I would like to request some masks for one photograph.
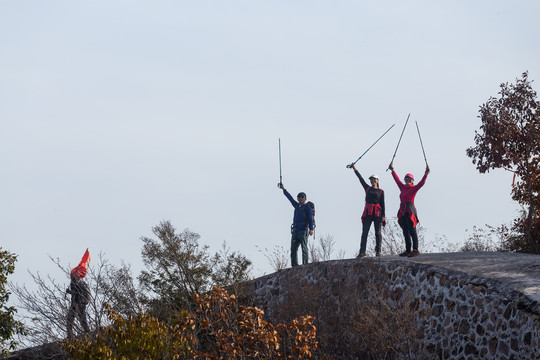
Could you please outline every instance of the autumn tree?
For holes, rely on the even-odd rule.
[[[145,313],[130,316],[126,318],[122,316],[106,304],[107,313],[110,320],[110,325],[99,328],[95,335],[68,339],[62,342],[62,348],[68,353],[70,358],[74,360],[83,360],[102,359],[106,360],[121,359],[161,359],[165,360],[186,359],[189,352],[189,347],[185,335],[189,329],[170,326]]]
[[[538,237],[531,232],[539,220],[540,198],[540,112],[540,103],[528,77],[528,73],[524,72],[521,79],[517,79],[515,84],[504,83],[500,85],[499,98],[490,97],[486,103],[480,106],[479,117],[482,123],[479,131],[476,131],[474,140],[476,145],[467,149],[466,153],[480,173],[486,173],[493,169],[504,168],[513,171],[517,179],[512,185],[512,198],[528,208],[526,217],[516,223],[516,227],[520,227],[528,245],[514,250],[539,252]]]
[[[201,236],[187,229],[179,233],[169,221],[163,221],[158,225],[153,227],[152,231],[157,239],[146,237],[141,238],[143,242],[142,257],[146,269],[142,271],[138,281],[149,291],[151,296],[145,299],[151,314],[162,320],[170,321],[172,314],[177,311],[187,309],[191,306],[193,296],[198,293],[204,293],[211,290],[215,286],[228,286],[248,280],[252,262],[237,252],[230,252],[224,243],[222,251],[218,252],[213,256],[209,253],[209,247],[198,242]]]
[[[246,307],[238,304],[237,297],[216,286],[212,291],[201,295],[195,293],[192,313],[184,310],[174,314],[173,324],[168,324],[145,313],[127,318],[121,316],[113,310],[108,308],[111,325],[100,328],[96,335],[69,339],[61,344],[72,360],[103,359],[171,359],[232,359],[306,359],[311,358],[318,345],[316,338],[316,329],[313,323],[314,317],[304,316],[291,320],[286,324],[280,323],[275,326],[263,319],[263,311],[255,307]]]
[[[242,287],[246,281],[250,280],[250,274],[249,269],[252,263],[250,260],[240,253],[235,251],[231,251],[224,240],[220,251],[216,252],[211,259],[212,275],[212,286],[216,286],[222,288],[226,288],[234,293],[238,294],[242,292]]]
[[[144,245],[142,252],[143,260],[147,267],[139,277],[140,283],[132,274],[130,266],[123,263],[119,266],[111,265],[101,252],[91,266],[85,279],[91,291],[90,301],[86,308],[89,325],[92,331],[109,326],[111,322],[109,308],[124,319],[137,319],[140,315],[146,313],[170,324],[176,311],[188,308],[195,293],[203,293],[211,290],[213,286],[223,286],[238,292],[241,283],[249,279],[249,269],[252,263],[241,254],[231,251],[224,243],[221,250],[212,255],[208,251],[208,247],[199,244],[199,235],[188,230],[178,234],[169,222],[163,222],[152,229],[158,239],[143,238]],[[65,279],[58,280],[48,275],[30,272],[34,287],[28,288],[26,284],[10,284],[10,288],[19,300],[18,308],[25,310],[22,318],[26,321],[29,332],[23,339],[24,345],[35,346],[64,339],[66,332],[66,317],[70,304],[69,297],[66,293],[71,266],[64,264],[58,259],[50,258],[64,275]],[[75,333],[80,335],[82,330],[75,321]]]
[[[251,306],[243,306],[239,304],[234,294],[229,295],[226,290],[216,287],[210,292],[203,295],[194,294],[195,305],[189,317],[192,329],[190,346],[196,358],[209,359],[304,359],[311,358],[318,345],[316,338],[316,329],[313,323],[315,319],[311,316],[301,316],[286,323],[280,323],[275,326],[263,319],[264,313],[261,309]]]

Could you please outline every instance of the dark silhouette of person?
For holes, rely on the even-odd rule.
[[[83,280],[84,279],[78,277],[79,273],[75,271],[71,271],[71,282],[66,292],[71,295],[71,304],[67,316],[67,338],[73,338],[73,326],[75,317],[77,317],[84,332],[88,333],[89,331],[86,314],[86,307],[90,299],[90,292],[88,286]]]

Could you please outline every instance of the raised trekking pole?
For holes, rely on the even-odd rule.
[[[380,136],[365,152],[355,161],[351,164],[349,164],[345,167],[350,168],[353,167],[351,166],[357,163],[368,151],[387,133],[396,125],[394,124]]]
[[[424,149],[422,140],[419,129],[417,121],[415,121],[417,129],[418,134],[420,141],[424,157],[426,165],[427,167],[428,165],[427,160]]]
[[[393,156],[390,164],[392,164],[395,157],[397,153],[397,151],[399,147],[403,134],[407,125],[410,115],[410,113],[409,113],[405,124],[404,126],[401,134],[397,145]],[[386,171],[387,171],[390,169],[388,168]]]
[[[281,188],[282,180],[282,175],[281,158],[281,145],[280,138],[278,139],[279,149],[279,162],[280,178],[280,182],[276,185],[280,188]]]

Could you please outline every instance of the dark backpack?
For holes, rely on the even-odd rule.
[[[316,227],[315,220],[315,206],[313,202],[309,201],[305,204],[307,205],[312,209],[312,213],[314,229]],[[305,214],[305,211],[307,210],[304,210],[304,214],[306,218],[308,217],[306,212]],[[304,209],[307,209],[307,207],[304,207]],[[307,223],[306,221],[306,225],[310,225]]]

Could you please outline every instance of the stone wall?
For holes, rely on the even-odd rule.
[[[340,300],[344,292],[353,294],[366,283],[365,276],[371,276],[363,268],[380,269],[387,287],[401,294],[401,301],[417,301],[428,315],[419,319],[424,336],[423,343],[440,359],[540,359],[540,319],[539,304],[523,294],[510,288],[500,281],[470,275],[440,267],[396,259],[384,260],[365,259],[340,260],[311,264],[284,270],[254,280],[249,284],[255,299],[255,305],[263,309],[270,319],[283,319],[283,302],[297,302],[305,294],[303,301],[312,302],[313,309],[328,308],[335,312],[346,311]]]

